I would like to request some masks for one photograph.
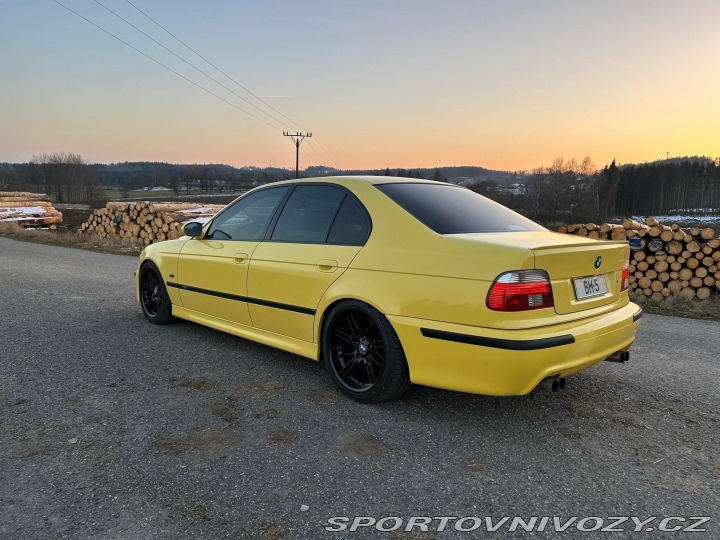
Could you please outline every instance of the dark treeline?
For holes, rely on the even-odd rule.
[[[645,164],[618,166],[613,162],[599,170],[587,156],[581,161],[558,158],[549,166],[526,172],[505,172],[470,166],[408,169],[396,168],[357,170],[339,170],[328,167],[310,167],[301,173],[306,177],[369,174],[448,181],[461,184],[521,212],[531,218],[548,225],[575,222],[602,221],[633,215],[661,215],[675,212],[720,211],[720,161],[706,158],[677,158]],[[156,187],[168,188],[175,195],[195,193],[236,192],[267,183],[294,178],[294,170],[274,167],[235,167],[219,164],[173,164],[157,162],[131,162],[111,164],[90,164],[78,154],[62,152],[35,156],[29,163],[0,163],[0,191],[30,191],[47,193],[57,202],[100,204],[110,188],[127,197],[130,191]]]
[[[73,202],[90,201],[100,197],[97,183],[96,166],[87,163],[79,154],[60,152],[35,156],[31,162],[20,164],[0,164],[0,190],[7,191],[23,191],[42,192],[50,195],[58,202]]]
[[[462,182],[469,179],[485,181],[506,182],[513,181],[524,175],[520,173],[493,170],[475,166],[460,166],[410,169],[400,168],[370,169],[353,169],[341,170],[325,167],[311,166],[304,172],[307,177],[318,177],[342,174],[347,175],[366,175],[389,176],[435,180],[440,181]]]
[[[234,192],[248,189],[258,185],[289,179],[295,175],[288,169],[270,167],[264,168],[251,167],[237,168],[228,165],[216,164],[190,165],[153,162],[133,162],[105,165],[97,165],[98,182],[101,186],[118,188],[125,198],[130,191],[144,188],[161,187],[170,188],[175,195],[186,194],[199,191],[204,194],[216,192]]]
[[[639,214],[644,215],[659,215],[674,212],[683,212],[706,209],[711,212],[720,210],[720,160],[700,159],[686,159],[688,160],[644,165],[634,165],[622,167],[617,172],[617,190],[615,194],[615,213],[619,215]]]
[[[146,188],[161,187],[168,188],[176,195],[193,193],[232,192],[245,190],[258,185],[288,179],[294,177],[293,171],[280,168],[259,168],[255,167],[237,168],[221,164],[185,165],[151,162],[139,162],[111,164],[90,164],[78,154],[61,152],[36,156],[28,163],[0,163],[0,191],[27,191],[48,193],[55,202],[100,204],[104,199],[108,189],[118,189],[123,197],[127,197],[130,191]]]
[[[176,195],[195,193],[234,192],[245,190],[262,184],[294,178],[294,170],[275,167],[246,167],[238,168],[221,164],[174,164],[159,162],[128,162],[109,164],[90,164],[78,154],[60,152],[36,156],[28,163],[0,163],[0,190],[46,192],[57,202],[100,204],[108,189],[117,189],[122,197],[128,197],[131,191],[156,187],[168,188]],[[444,181],[461,179],[466,176],[502,179],[513,174],[476,167],[446,167],[442,168],[342,170],[321,166],[313,166],[301,172],[303,177],[320,177],[340,174],[357,175],[361,174],[394,176]]]
[[[712,212],[720,210],[720,161],[706,158],[685,158],[638,165],[617,166],[615,161],[597,171],[590,158],[586,157],[583,161],[556,159],[550,166],[533,170],[525,180],[522,193],[511,196],[504,192],[492,197],[521,211],[533,219],[548,224],[594,221],[598,223],[617,217],[625,217],[633,215],[658,215],[697,211]]]

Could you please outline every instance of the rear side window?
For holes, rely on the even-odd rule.
[[[545,229],[534,222],[500,204],[467,189],[451,185],[412,183],[390,183],[375,186],[382,192],[422,223],[439,234],[483,233],[529,231],[541,231]]]
[[[370,222],[364,210],[360,207],[358,203],[349,196],[346,196],[340,208],[334,221],[327,240],[329,244],[350,245],[362,245],[366,240],[370,231]]]
[[[304,186],[300,185],[296,187],[288,199],[278,219],[271,238],[272,241],[281,242],[310,243],[324,243],[328,234],[332,220],[340,203],[345,196],[345,192],[338,188],[327,186],[308,185]]]

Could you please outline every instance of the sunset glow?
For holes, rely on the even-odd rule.
[[[556,157],[591,157],[596,164],[640,162],[685,155],[720,156],[720,31],[720,4],[712,1],[492,2],[460,1],[266,2],[137,0],[132,2],[267,103],[316,136],[302,147],[301,167],[318,164],[348,168],[420,167],[471,165],[507,170],[531,169],[551,162]],[[281,131],[299,129],[217,72],[123,0],[106,0],[102,3],[287,126],[280,125],[166,51],[91,0],[61,0],[66,5],[211,92],[277,126],[270,128],[139,54],[50,0],[6,3],[0,22],[0,118],[0,161],[22,162],[41,152],[74,151],[93,162],[148,161],[294,167],[294,148]]]

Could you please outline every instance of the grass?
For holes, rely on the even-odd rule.
[[[140,190],[132,190],[128,191],[126,196],[120,189],[102,190],[102,194],[104,198],[109,200],[120,199],[153,200],[151,199],[165,199],[169,197],[173,197],[193,195],[207,196],[216,194],[214,193],[204,193],[198,189],[192,189],[188,195],[184,185],[176,196],[173,190],[162,191]]]
[[[703,301],[699,301],[695,299],[690,300],[678,295],[671,296],[662,300],[655,300],[643,296],[631,295],[631,300],[639,304],[646,313],[688,318],[710,320],[720,320],[720,294],[715,294],[708,299]]]
[[[142,200],[161,197],[174,196],[174,191],[154,191],[132,190],[128,191],[126,196],[121,190],[115,189],[110,190],[102,190],[102,195],[109,200],[125,198],[130,199],[142,199]],[[184,189],[180,194],[185,194]]]
[[[0,237],[5,237],[23,241],[104,252],[108,253],[138,256],[144,247],[142,243],[128,239],[114,238],[103,238],[95,234],[80,234],[73,230],[59,230],[55,231],[45,230],[33,230],[25,229],[14,223],[0,223]]]

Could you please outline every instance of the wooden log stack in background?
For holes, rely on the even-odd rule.
[[[80,234],[96,234],[103,238],[119,238],[131,240],[147,245],[154,242],[179,238],[183,235],[182,228],[184,223],[191,221],[205,221],[220,211],[225,205],[205,205],[193,203],[155,203],[139,201],[140,202],[108,202],[105,207],[93,211],[86,222],[81,225]]]
[[[56,210],[53,206],[48,195],[35,193],[21,192],[0,192],[0,222],[13,222],[24,228],[46,228],[55,229],[57,224],[61,223],[63,218],[62,213]]]
[[[623,220],[622,224],[577,224],[559,227],[558,232],[606,240],[628,241],[631,248],[629,274],[630,288],[638,298],[647,297],[659,300],[677,294],[689,299],[705,300],[720,293],[720,242],[714,229],[695,227],[683,229],[676,224],[664,225],[654,218],[648,218],[644,224],[630,219]]]

